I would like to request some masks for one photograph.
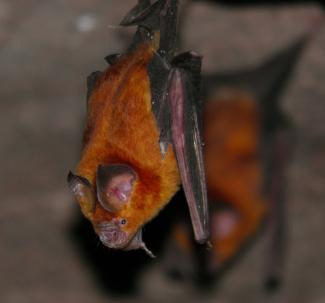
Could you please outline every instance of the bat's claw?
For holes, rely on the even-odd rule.
[[[140,245],[140,248],[144,250],[148,256],[154,259],[155,258],[157,257],[146,247],[146,246],[144,242],[143,241]]]

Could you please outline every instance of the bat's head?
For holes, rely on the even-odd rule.
[[[121,210],[127,208],[130,203],[133,192],[134,185],[137,181],[138,177],[135,171],[129,166],[125,164],[112,164],[108,165],[99,165],[97,169],[95,182],[92,185],[86,178],[69,173],[68,178],[68,182],[71,190],[76,197],[84,214],[92,223],[95,231],[104,245],[110,248],[128,250],[141,248],[145,250],[148,254],[152,256],[151,252],[146,247],[142,240],[142,236],[141,229],[137,230],[127,230],[123,227],[127,224],[127,220],[121,216]]]

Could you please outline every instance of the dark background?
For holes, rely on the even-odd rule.
[[[83,119],[85,114],[86,76],[92,71],[105,68],[104,58],[107,54],[122,51],[130,40],[130,31],[115,27],[136,1],[94,0],[0,0],[0,157],[1,161],[0,256],[0,301],[4,303],[46,302],[201,302],[267,302],[318,303],[325,302],[325,244],[324,240],[325,214],[325,28],[322,23],[306,49],[282,98],[283,109],[296,126],[296,149],[288,174],[289,218],[290,237],[284,285],[278,292],[268,297],[262,288],[265,262],[265,239],[261,237],[213,290],[208,294],[199,293],[190,283],[177,283],[167,279],[162,269],[162,251],[156,241],[147,243],[159,257],[153,262],[140,252],[120,253],[109,252],[102,248],[86,221],[82,221],[78,206],[67,189],[66,174],[78,162]],[[228,6],[196,1],[188,8],[184,24],[183,48],[196,50],[204,56],[204,71],[227,70],[257,64],[308,31],[313,23],[322,13],[320,6],[306,1],[299,1],[299,5],[285,4],[281,1],[223,1]],[[167,225],[163,214],[146,229]],[[138,271],[138,266],[146,262],[146,271]],[[139,289],[135,295],[129,293],[137,284]],[[263,2],[263,6],[245,5],[254,2]],[[282,3],[271,6],[272,2]]]

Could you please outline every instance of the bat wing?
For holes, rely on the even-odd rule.
[[[274,54],[263,63],[255,67],[229,72],[211,74],[204,77],[203,82],[203,91],[208,95],[219,88],[227,87],[231,89],[240,89],[252,94],[260,104],[262,113],[263,129],[267,130],[279,126],[274,124],[283,123],[285,119],[281,113],[279,103],[279,98],[283,92],[306,45],[310,39],[312,33],[308,33],[298,39],[287,47]]]
[[[152,104],[152,110],[156,118],[157,125],[160,131],[159,143],[162,157],[164,157],[169,144],[173,145],[177,160],[182,183],[189,209],[193,227],[195,238],[201,244],[209,238],[208,213],[208,207],[203,159],[199,107],[199,98],[201,62],[201,58],[195,54],[190,52],[179,55],[174,58],[174,54],[177,35],[177,14],[178,0],[160,0],[150,5],[150,1],[140,1],[120,24],[127,26],[137,24],[138,29],[135,35],[131,49],[142,41],[151,41],[156,49],[151,61],[148,66],[148,73],[150,81]]]
[[[198,95],[197,82],[199,77],[196,67],[200,66],[201,58],[193,54],[186,54],[180,63],[173,67],[169,75],[168,84],[168,102],[170,110],[170,114],[171,136],[178,163],[179,169],[184,191],[188,204],[196,241],[201,243],[206,242],[209,236],[208,205],[206,190],[205,174],[202,151],[202,143],[199,118],[198,103]]]

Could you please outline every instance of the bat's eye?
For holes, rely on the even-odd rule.
[[[121,219],[120,222],[121,225],[125,225],[126,223],[126,219]]]

